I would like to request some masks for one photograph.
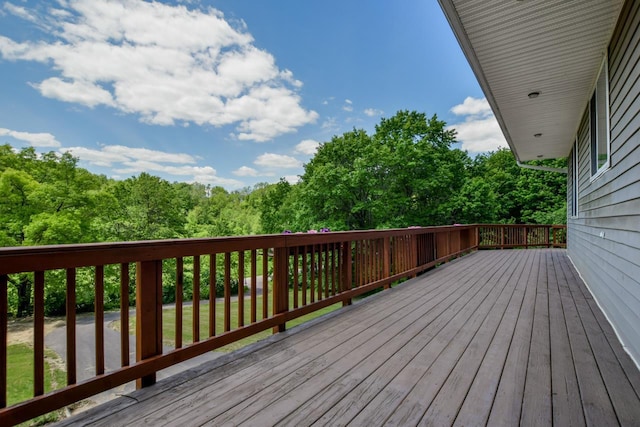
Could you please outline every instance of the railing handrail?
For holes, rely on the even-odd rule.
[[[196,238],[170,239],[122,242],[112,242],[10,247],[0,247],[0,274],[10,274],[30,271],[34,271],[34,267],[43,270],[86,267],[90,266],[142,261],[192,256],[213,253],[281,247],[292,247],[317,244],[334,243],[363,239],[401,236],[474,228],[476,225],[462,225],[460,226],[441,226],[395,229],[343,231],[320,233],[302,233]]]

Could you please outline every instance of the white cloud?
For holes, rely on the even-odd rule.
[[[152,162],[157,162],[187,164],[192,164],[197,162],[193,156],[183,153],[171,153],[143,148],[133,148],[120,145],[105,145],[100,150],[96,150],[83,147],[70,147],[59,150],[62,151],[69,151],[74,155],[92,164],[99,166],[108,167],[118,162],[122,163],[137,160],[142,160]]]
[[[470,115],[475,116],[485,116],[493,115],[491,108],[486,98],[479,99],[471,97],[466,97],[462,104],[459,104],[453,107],[451,110],[454,114],[459,115],[466,116]]]
[[[302,163],[298,160],[293,157],[285,155],[281,155],[272,153],[265,153],[257,157],[253,164],[269,168],[295,168],[302,167]]]
[[[255,46],[243,22],[232,26],[222,13],[210,7],[189,8],[185,6],[135,0],[103,1],[73,0],[60,2],[58,8],[50,9],[37,20],[40,27],[48,30],[55,39],[18,42],[0,35],[0,56],[8,60],[35,61],[50,65],[52,73],[58,73],[32,85],[44,96],[89,107],[106,106],[128,114],[135,114],[144,122],[157,125],[167,125],[191,123],[216,126],[235,125],[238,140],[266,141],[284,133],[294,132],[298,127],[317,121],[318,113],[303,109],[297,90],[302,84],[290,70],[278,68],[272,54]],[[36,19],[27,9],[11,5],[13,13]]]
[[[311,139],[307,139],[302,141],[294,147],[294,152],[296,153],[308,155],[314,155],[316,152],[320,144],[319,142]]]
[[[30,13],[23,7],[18,6],[8,2],[5,2],[3,6],[6,11],[16,16],[29,21],[34,22],[36,21],[36,17]]]
[[[258,171],[250,167],[244,166],[243,166],[232,172],[234,175],[239,176],[249,176],[254,177],[258,175]]]
[[[196,166],[196,160],[193,156],[183,153],[172,153],[142,148],[133,148],[120,145],[106,145],[97,150],[84,147],[68,147],[59,149],[60,153],[67,151],[81,160],[95,166],[112,168],[115,173],[114,178],[121,176],[134,175],[142,172],[157,173],[179,177],[181,181],[192,182],[199,182],[205,184],[219,185],[229,188],[239,188],[244,185],[241,181],[221,177],[217,175],[217,171],[211,166]]]
[[[486,99],[486,98],[479,99],[467,97],[462,104],[454,106],[451,110],[454,114],[461,116],[465,116],[465,122],[450,125],[447,129],[455,129],[457,132],[457,140],[462,143],[462,149],[474,153],[478,153],[490,151],[494,151],[501,147],[506,147],[507,144],[499,125]]]
[[[379,116],[385,113],[381,110],[380,109],[368,108],[364,110],[365,115],[369,116],[370,117]]]
[[[353,111],[353,102],[349,99],[345,99],[345,103],[342,108],[344,111],[351,112]]]
[[[18,140],[26,142],[35,147],[58,147],[61,145],[59,141],[56,140],[55,136],[49,133],[34,133],[18,131],[8,129],[4,128],[0,128],[0,136],[8,136]]]
[[[335,117],[327,117],[327,119],[322,123],[321,128],[326,131],[333,132],[338,131],[340,128]]]
[[[293,185],[299,183],[300,181],[300,176],[296,175],[288,175],[281,177],[283,178],[291,184]]]

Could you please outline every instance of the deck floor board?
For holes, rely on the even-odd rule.
[[[60,425],[292,425],[566,425],[640,425],[640,373],[618,341],[616,335],[570,263],[564,249],[531,249],[527,250],[478,251],[302,327],[278,335],[122,398],[128,402],[110,402],[64,421]]]

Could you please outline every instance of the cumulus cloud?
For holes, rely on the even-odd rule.
[[[457,138],[462,144],[462,149],[474,153],[480,153],[490,151],[494,151],[501,147],[506,147],[507,143],[486,98],[479,99],[471,97],[467,97],[462,104],[454,106],[451,110],[454,114],[464,117],[464,121],[460,123],[451,125],[446,129],[455,129],[457,132]]]
[[[302,141],[294,147],[294,152],[296,153],[308,155],[314,155],[316,152],[320,144],[319,142],[311,139],[307,139]]]
[[[353,102],[349,99],[345,99],[345,103],[342,108],[344,111],[351,112],[353,111]]]
[[[254,177],[258,175],[258,171],[257,170],[247,166],[243,166],[232,172],[234,175],[239,176],[249,176]]]
[[[52,75],[39,82],[31,83],[43,96],[89,107],[107,106],[126,114],[137,115],[141,121],[155,125],[192,124],[217,126],[233,125],[236,129],[234,136],[241,140],[266,141],[317,120],[318,113],[303,108],[297,90],[303,85],[290,70],[278,68],[272,54],[255,46],[253,38],[244,25],[231,25],[222,13],[211,7],[190,7],[137,0],[110,0],[98,2],[90,0],[68,0],[37,15],[24,8],[5,4],[5,9],[27,20],[37,19],[39,27],[47,29],[54,40],[15,41],[0,35],[0,56],[7,60],[35,61],[50,65]]]
[[[254,162],[256,165],[269,168],[297,168],[302,167],[302,163],[295,158],[287,155],[282,155],[271,153],[264,153],[257,158]]]
[[[0,128],[0,136],[8,136],[13,138],[17,140],[23,141],[28,143],[34,147],[60,147],[60,142],[56,140],[55,136],[49,133],[35,133],[19,131],[12,130],[4,128]]]
[[[381,110],[372,108],[368,108],[364,110],[365,115],[369,116],[370,117],[379,116],[385,113]]]

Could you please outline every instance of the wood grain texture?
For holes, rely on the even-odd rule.
[[[98,407],[84,415],[95,425],[285,425],[516,425],[520,424],[555,425],[633,425],[639,417],[640,402],[636,390],[640,376],[628,361],[621,363],[622,348],[606,325],[591,297],[561,249],[531,249],[527,251],[483,251],[458,259],[398,286],[368,298],[316,322],[313,326],[296,328],[273,337],[272,342],[258,343],[221,362],[214,361],[193,371],[144,390],[124,404],[112,403],[102,411]]]

